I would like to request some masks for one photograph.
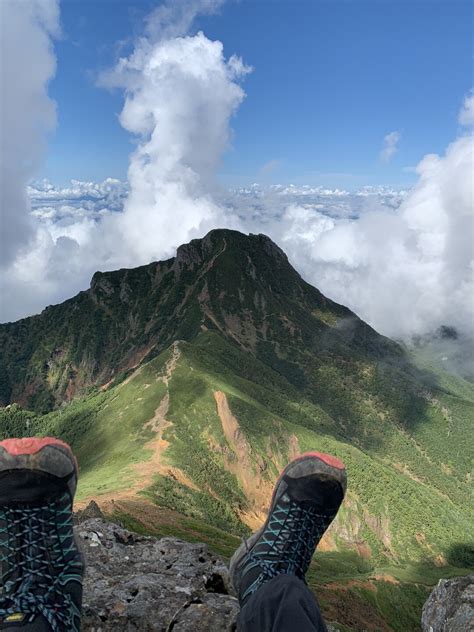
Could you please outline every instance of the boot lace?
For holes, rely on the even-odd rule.
[[[64,629],[73,631],[77,629],[74,621],[80,614],[69,593],[63,590],[66,583],[72,580],[81,581],[81,574],[76,562],[71,562],[71,553],[75,552],[75,544],[72,532],[72,514],[69,499],[61,503],[52,502],[41,507],[17,506],[0,508],[0,548],[2,552],[0,559],[4,584],[0,596],[0,620],[12,614],[19,613],[27,616],[27,620],[32,621],[36,615],[40,614],[48,621],[53,632],[59,632]],[[10,575],[11,579],[4,580]]]
[[[326,515],[318,513],[317,508],[310,504],[306,505],[291,500],[287,503],[276,505],[270,517],[269,522],[258,542],[251,550],[247,549],[247,557],[245,565],[242,571],[242,575],[258,567],[261,571],[256,578],[247,588],[241,597],[242,601],[255,592],[265,582],[281,574],[295,575],[304,580],[304,576],[309,566],[316,547],[322,536],[333,519],[335,515]]]

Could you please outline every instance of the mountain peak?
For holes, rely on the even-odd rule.
[[[218,256],[222,252],[227,249],[244,253],[259,252],[283,261],[288,264],[288,259],[285,253],[268,236],[261,234],[256,235],[251,233],[247,235],[238,231],[230,229],[213,229],[202,238],[193,240],[178,247],[175,262],[177,266],[200,264],[204,261],[214,256]]]
[[[91,280],[90,289],[93,293],[98,291],[102,294],[109,295],[113,294],[115,283],[119,276],[134,272],[146,274],[171,267],[176,275],[184,271],[191,271],[206,263],[212,265],[219,255],[227,251],[231,257],[241,258],[244,253],[251,259],[260,256],[272,259],[278,266],[285,265],[291,267],[287,257],[283,250],[266,235],[262,234],[246,234],[230,229],[213,229],[202,238],[194,239],[187,243],[180,245],[177,249],[176,256],[164,261],[153,262],[136,268],[105,272],[99,271],[95,272]]]
[[[297,360],[298,349],[348,354],[355,353],[383,355],[396,353],[396,345],[376,333],[346,308],[331,301],[303,280],[289,262],[284,252],[267,235],[246,235],[234,230],[216,229],[179,247],[174,258],[134,268],[94,273],[90,289],[59,305],[53,306],[38,316],[0,327],[0,338],[5,366],[9,367],[3,382],[1,401],[6,404],[12,401],[37,409],[45,409],[78,395],[92,385],[100,386],[165,349],[176,339],[192,341],[203,332],[213,331],[255,357],[263,359],[284,374],[302,383],[305,378]]]

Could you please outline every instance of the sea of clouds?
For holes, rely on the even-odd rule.
[[[302,276],[331,298],[347,305],[382,333],[402,339],[434,331],[445,323],[470,336],[473,332],[473,149],[474,95],[467,94],[459,112],[459,133],[442,155],[427,154],[416,167],[418,182],[408,191],[369,187],[356,191],[285,185],[249,187],[230,191],[222,188],[216,177],[221,159],[231,142],[231,121],[245,97],[243,85],[252,68],[236,55],[226,59],[222,42],[209,40],[202,32],[189,35],[196,14],[216,11],[223,0],[174,0],[151,12],[142,35],[137,39],[132,53],[99,78],[100,87],[122,90],[124,102],[119,122],[137,141],[130,159],[127,183],[110,178],[101,183],[73,181],[63,189],[47,181],[35,181],[48,132],[54,127],[56,107],[47,94],[47,86],[55,70],[54,38],[59,34],[59,4],[57,0],[3,1],[2,9],[8,37],[2,40],[2,82],[15,84],[12,91],[7,90],[2,119],[0,200],[2,212],[0,314],[2,322],[37,313],[48,304],[59,302],[88,287],[91,276],[97,270],[131,267],[172,256],[177,246],[220,226],[269,235],[283,248]],[[395,149],[398,137],[385,138],[384,161]]]

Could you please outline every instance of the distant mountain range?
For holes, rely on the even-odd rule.
[[[144,528],[147,512],[156,506],[177,512],[175,526],[211,540],[226,553],[229,534],[244,533],[261,522],[274,479],[290,457],[311,448],[331,452],[346,462],[349,476],[349,496],[310,571],[310,581],[319,586],[324,609],[351,629],[362,629],[364,611],[384,629],[411,630],[420,617],[417,609],[438,577],[461,573],[473,562],[472,423],[474,416],[474,385],[421,364],[400,345],[378,334],[348,309],[328,299],[298,275],[281,249],[264,235],[245,235],[231,230],[214,230],[202,239],[181,246],[173,259],[130,270],[94,274],[90,289],[31,318],[0,326],[0,432],[0,436],[53,433],[72,443],[81,464],[80,499],[96,498],[103,507]],[[344,622],[338,615],[335,594],[351,594]],[[402,605],[403,616],[392,607],[395,602]]]

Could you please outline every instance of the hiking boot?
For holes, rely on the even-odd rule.
[[[305,575],[315,550],[321,538],[333,520],[343,500],[346,488],[346,474],[344,464],[336,457],[316,452],[310,452],[302,455],[286,466],[275,486],[268,516],[264,525],[240,546],[232,557],[230,564],[230,576],[241,605],[266,582],[280,574],[295,575],[304,581]]]
[[[12,631],[20,629],[24,632],[76,632],[80,631],[80,616],[82,593],[83,560],[74,539],[72,517],[72,504],[77,482],[77,463],[68,445],[54,438],[27,438],[23,439],[10,439],[0,442],[0,631]]]

